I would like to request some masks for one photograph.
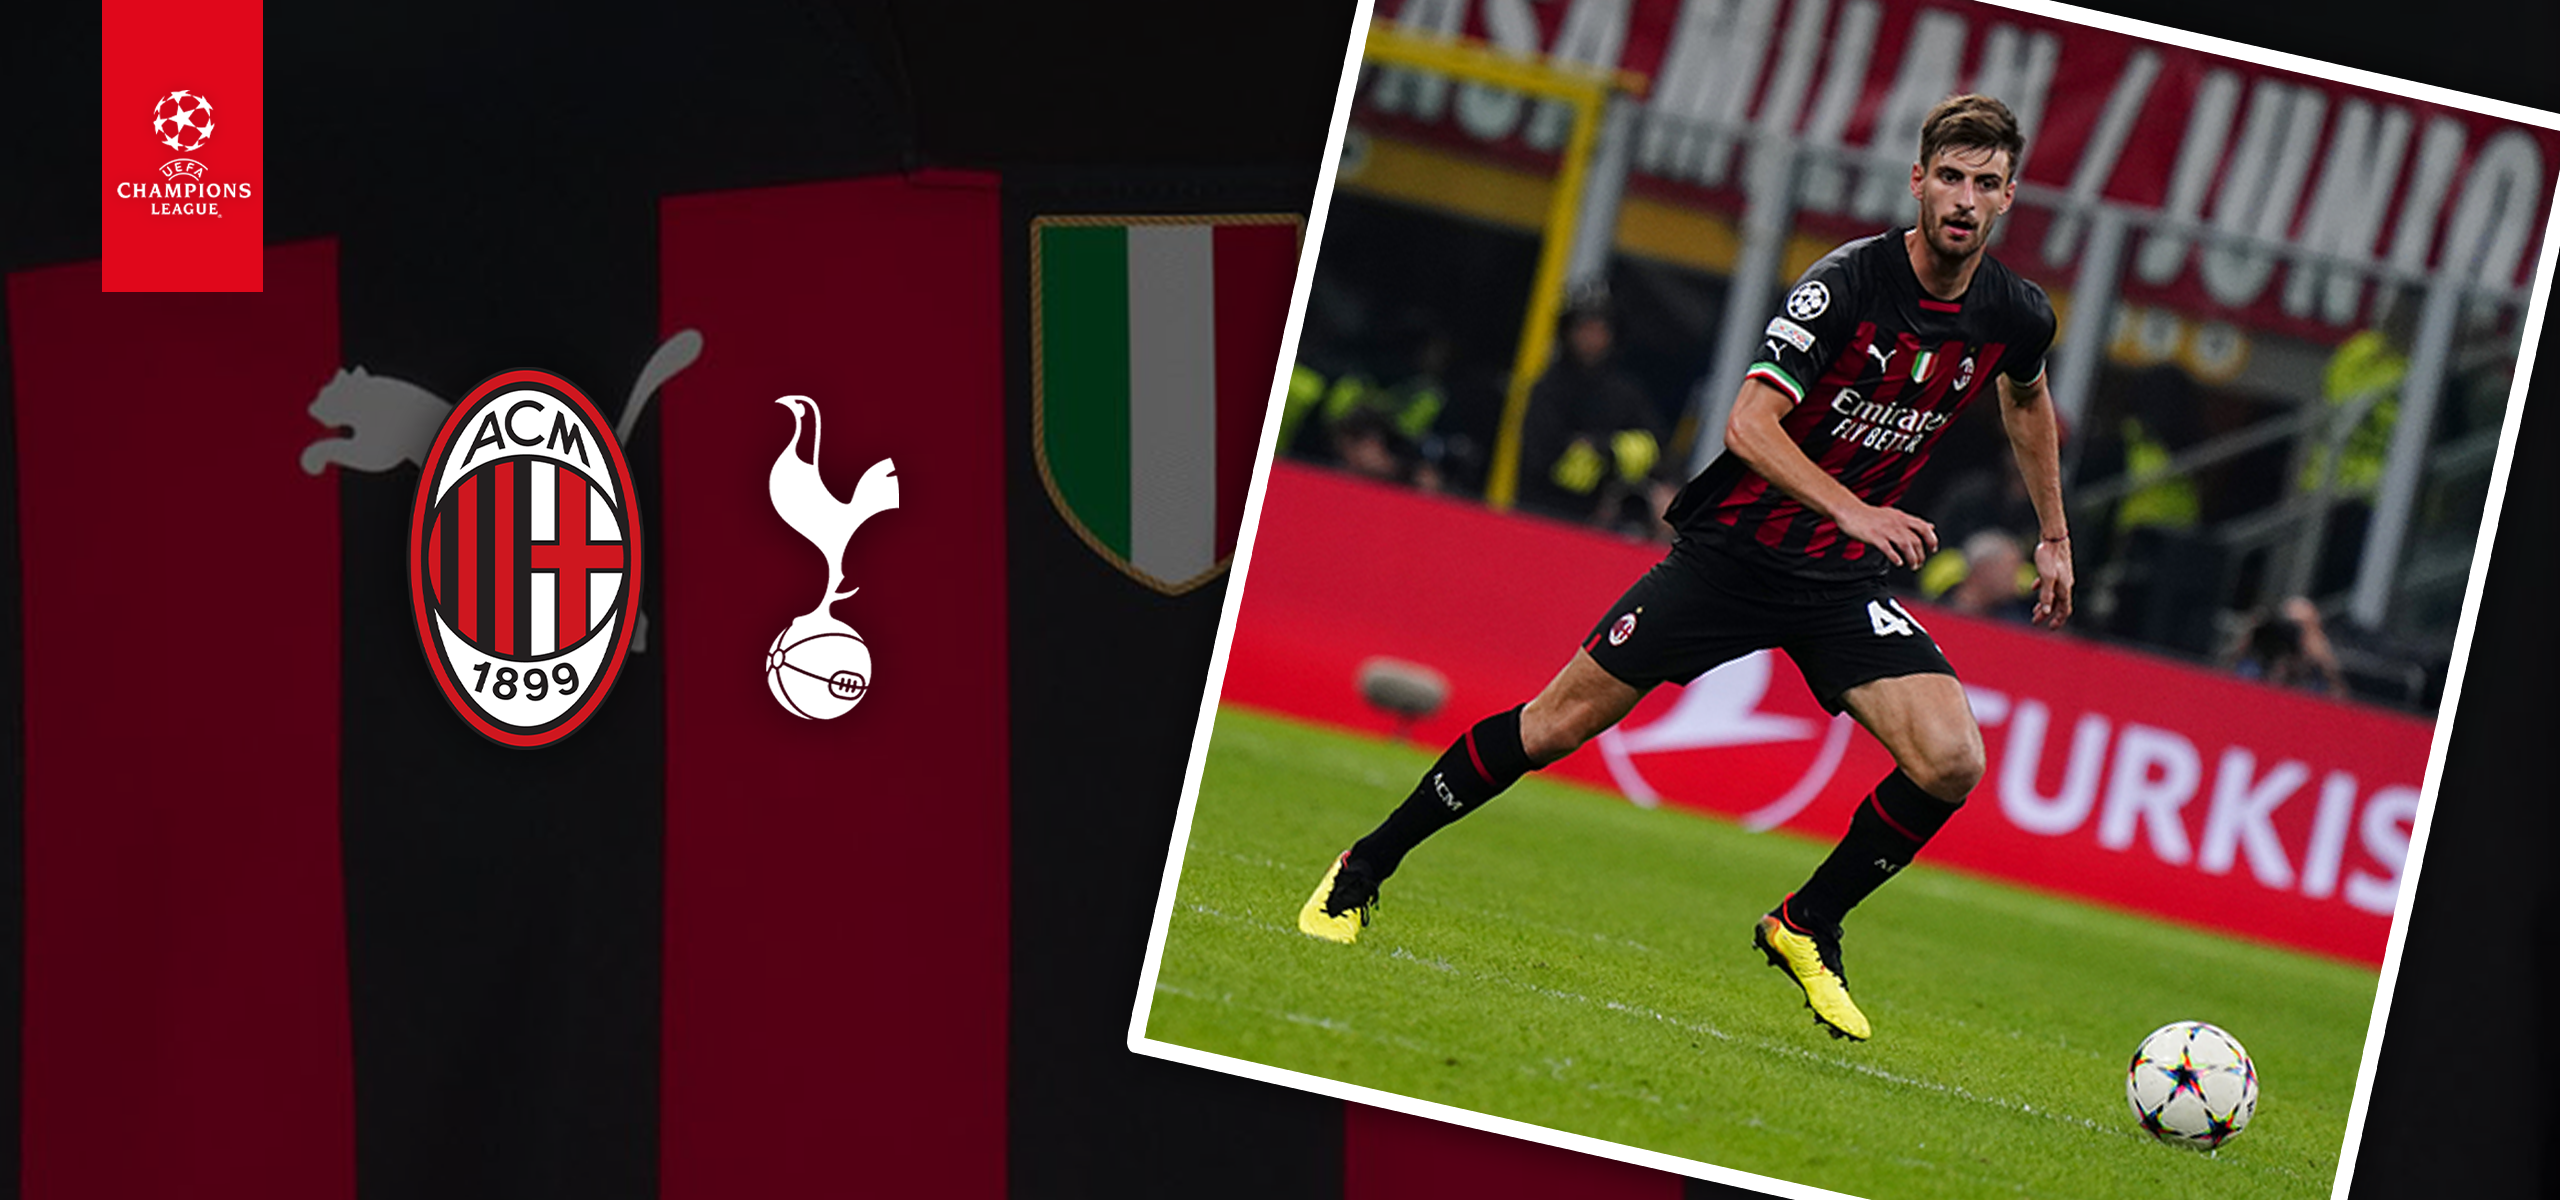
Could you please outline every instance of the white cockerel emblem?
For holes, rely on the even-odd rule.
[[[828,489],[819,472],[820,412],[812,398],[794,395],[775,401],[793,411],[794,434],[769,471],[769,498],[781,518],[827,557],[827,585],[815,608],[793,620],[770,644],[765,662],[768,684],[783,708],[803,718],[830,719],[849,711],[870,690],[872,666],[867,646],[855,631],[829,614],[833,604],[855,594],[857,589],[843,586],[842,555],[854,531],[873,516],[899,505],[899,485],[892,460],[882,459],[867,469],[848,500],[838,500]],[[799,452],[805,432],[807,454]]]

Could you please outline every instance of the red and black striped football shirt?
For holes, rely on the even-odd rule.
[[[1771,384],[1796,402],[1782,424],[1805,454],[1867,504],[1897,504],[1943,432],[1997,371],[2023,383],[2039,377],[2054,330],[2052,308],[2042,289],[1985,255],[1963,297],[1941,301],[1922,290],[1910,263],[1901,229],[1846,243],[1817,262],[1797,283],[1765,330],[1760,356],[1745,375]],[[1665,517],[1681,534],[1793,576],[1820,581],[1880,576],[1889,565],[1882,554],[1857,541],[1727,451],[1684,487]]]

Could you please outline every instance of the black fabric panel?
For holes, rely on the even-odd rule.
[[[0,95],[11,113],[44,113],[44,118],[12,121],[0,135],[0,161],[6,161],[5,184],[0,184],[0,266],[10,270],[97,258],[101,242],[98,203],[100,144],[94,105],[101,92],[102,10],[89,4],[12,4],[0,18]],[[18,1186],[13,1169],[7,1187]]]
[[[501,746],[474,733],[438,692],[407,609],[406,533],[417,471],[409,467],[382,475],[341,472],[343,628],[342,808],[356,1079],[358,1190],[363,1197],[645,1196],[655,1192],[663,798],[662,675],[656,656],[634,654],[590,723],[560,743],[530,751]],[[542,206],[484,210],[479,219],[393,223],[348,234],[341,246],[341,322],[346,361],[456,399],[499,368],[541,365],[577,382],[610,416],[656,340],[655,203],[635,189],[578,193],[566,187]],[[654,444],[630,453],[645,538],[654,518]],[[654,609],[655,570],[643,572],[644,609]],[[491,513],[494,529],[522,517]]]
[[[1224,580],[1169,598],[1136,583],[1084,545],[1059,515],[1039,478],[1031,444],[1028,235],[1033,216],[1070,213],[1303,212],[1312,192],[1312,170],[1288,173],[1007,174],[1005,247],[1009,409],[1013,792],[1011,1193],[1016,1196],[1333,1197],[1341,1194],[1342,1107],[1336,1100],[1131,1054],[1124,1038],[1182,786],[1209,657],[1225,596]]]
[[[1191,0],[1128,0],[1107,4],[977,4],[935,0],[895,0],[887,6],[899,35],[902,71],[913,98],[918,153],[928,165],[1013,169],[1032,166],[1286,164],[1312,178],[1324,146],[1355,5],[1344,0],[1260,5],[1199,4]],[[873,7],[855,0],[832,0],[852,20]]]

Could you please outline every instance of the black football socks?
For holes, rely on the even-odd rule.
[[[1801,889],[1785,902],[1785,915],[1789,923],[1806,932],[1835,932],[1843,916],[1906,865],[1955,813],[1957,807],[1930,795],[1897,769],[1860,802],[1846,833]]]
[[[1348,857],[1367,866],[1372,880],[1383,880],[1397,869],[1405,855],[1422,841],[1499,794],[1532,768],[1521,739],[1521,708],[1515,708],[1478,722],[1449,747],[1425,774],[1412,793],[1374,831],[1354,844]]]

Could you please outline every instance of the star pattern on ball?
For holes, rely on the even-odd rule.
[[[176,151],[190,152],[200,149],[214,132],[211,103],[203,95],[180,89],[162,97],[155,105],[153,130],[163,144]]]
[[[2168,1070],[2173,1085],[2170,1094],[2171,1099],[2184,1092],[2193,1092],[2201,1099],[2203,1095],[2201,1083],[2201,1074],[2193,1064],[2190,1052],[2182,1048],[2177,1066]]]

